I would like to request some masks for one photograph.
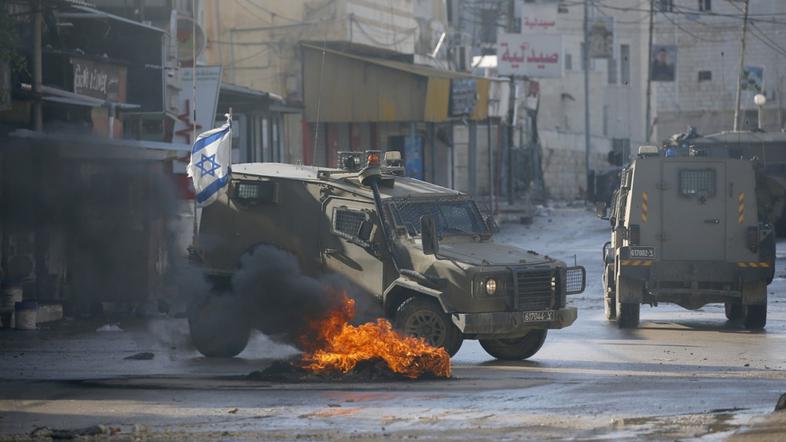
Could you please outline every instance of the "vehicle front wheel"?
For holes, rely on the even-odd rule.
[[[480,339],[479,343],[486,352],[497,359],[515,361],[527,359],[537,353],[544,343],[547,335],[547,329],[533,329],[524,336],[519,338],[505,339]]]
[[[423,297],[411,297],[402,303],[398,308],[395,315],[394,324],[397,329],[407,335],[422,338],[432,346],[444,348],[451,357],[456,354],[462,345],[463,339],[461,332],[452,322],[449,316],[445,313],[440,305],[436,300]]]
[[[210,296],[204,301],[193,306],[189,310],[188,318],[191,340],[198,351],[205,356],[219,358],[231,358],[241,353],[246,347],[250,336],[251,328],[235,298],[230,296]]]

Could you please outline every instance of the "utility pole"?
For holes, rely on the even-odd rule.
[[[590,111],[589,74],[590,67],[589,42],[589,22],[588,18],[589,6],[589,0],[584,0],[583,28],[584,38],[583,69],[584,67],[584,100],[585,134],[585,171],[586,175],[585,190],[585,199],[589,199],[590,179],[590,166],[589,162],[590,158]]]
[[[647,76],[646,99],[646,108],[645,125],[644,129],[645,133],[645,140],[648,145],[651,139],[651,98],[652,68],[652,50],[653,42],[654,20],[654,0],[650,0],[649,21],[648,51],[647,54]]]
[[[741,41],[741,46],[739,59],[736,95],[736,99],[734,115],[733,130],[738,132],[739,128],[739,116],[741,104],[741,92],[743,75],[744,65],[744,58],[746,43],[746,35],[748,19],[749,4],[749,0],[744,0],[744,14]]]
[[[42,100],[43,90],[42,69],[43,23],[43,0],[38,0],[33,3],[35,9],[33,19],[33,81],[32,88],[34,96],[33,113],[33,127],[35,131],[43,131],[43,119]]]
[[[515,170],[513,158],[513,144],[515,119],[516,93],[516,85],[515,78],[512,74],[509,78],[509,95],[507,123],[508,123],[506,140],[507,144],[508,162],[507,166],[508,171],[507,190],[508,202],[509,206],[513,205],[515,201],[514,190],[515,192],[514,177],[514,172]]]

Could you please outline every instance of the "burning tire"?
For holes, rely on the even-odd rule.
[[[537,353],[544,343],[547,336],[547,329],[533,329],[528,334],[523,337],[510,339],[480,339],[479,343],[488,354],[498,359],[515,361],[527,359]]]
[[[239,303],[233,298],[229,296],[210,296],[203,302],[196,305],[189,310],[189,322],[190,334],[193,344],[200,353],[207,357],[226,358],[234,357],[243,351],[247,345],[251,329],[241,310]]]
[[[430,344],[436,347],[443,347],[451,357],[457,353],[463,341],[461,333],[453,323],[448,315],[444,313],[440,305],[436,300],[420,297],[411,297],[402,303],[396,311],[394,324],[397,329],[407,335],[423,338]]]

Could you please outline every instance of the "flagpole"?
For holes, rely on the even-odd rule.
[[[192,0],[192,67],[192,96],[193,112],[191,124],[192,124],[192,136],[191,140],[192,144],[196,141],[197,134],[196,113],[197,106],[196,87],[196,23],[197,17],[196,4],[196,0]],[[193,201],[193,218],[192,247],[196,250],[198,242],[198,228],[197,199],[195,193]]]

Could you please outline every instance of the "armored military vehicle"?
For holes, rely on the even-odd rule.
[[[755,170],[750,160],[703,156],[702,150],[683,148],[642,146],[637,159],[621,171],[621,184],[614,196],[614,203],[609,217],[611,224],[611,241],[605,244],[603,252],[604,262],[605,313],[608,320],[616,319],[620,328],[638,327],[641,303],[655,306],[660,302],[675,303],[687,309],[697,309],[709,303],[724,303],[728,320],[741,320],[748,329],[762,329],[766,324],[767,286],[773,278],[775,251],[774,235],[770,225],[762,221],[757,205]]]
[[[577,310],[566,305],[566,295],[583,292],[586,274],[582,267],[568,267],[562,262],[537,253],[493,242],[492,226],[466,194],[404,176],[399,152],[382,152],[372,150],[365,153],[339,152],[338,169],[273,163],[233,164],[228,196],[203,209],[199,234],[204,270],[213,276],[230,275],[237,267],[242,255],[258,245],[270,245],[293,254],[308,275],[332,272],[342,275],[374,300],[398,329],[446,349],[449,354],[455,355],[464,339],[478,339],[485,350],[495,358],[517,360],[533,356],[543,344],[548,330],[569,326],[576,320]],[[198,317],[210,317],[209,311],[191,316],[190,325],[196,347],[207,356],[233,356],[244,349],[249,330],[218,335],[205,333]]]

